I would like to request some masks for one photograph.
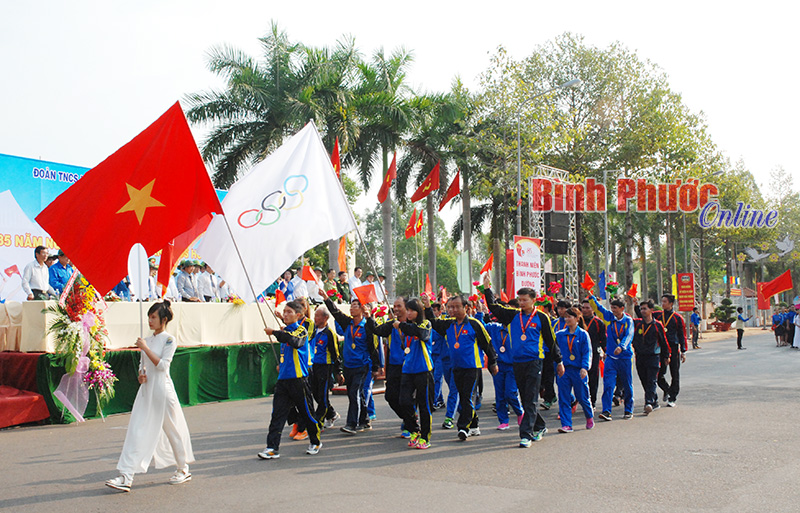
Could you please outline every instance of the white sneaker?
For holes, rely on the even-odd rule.
[[[262,452],[258,453],[258,457],[265,460],[272,459],[279,459],[280,455],[278,450],[266,447]]]
[[[668,401],[667,404],[668,407],[672,408],[676,407],[676,405],[675,401]]]
[[[181,469],[177,470],[169,480],[169,483],[174,485],[181,484],[190,480],[191,480],[192,475],[186,467],[185,469]]]
[[[468,436],[472,437],[473,436],[480,436],[480,430],[477,426],[476,428],[471,428],[469,431]]]
[[[126,492],[130,492],[132,484],[132,478],[121,475],[117,477],[106,481],[105,484],[107,486],[114,489]]]
[[[324,421],[324,428],[330,428],[334,427],[336,420],[340,419],[341,417],[339,413],[336,413],[334,417],[330,419]]]
[[[321,446],[322,448],[322,444],[321,441],[318,445],[310,444],[309,445],[307,449],[306,454],[311,455],[315,455],[319,453]]]

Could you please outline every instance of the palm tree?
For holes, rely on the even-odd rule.
[[[403,135],[408,128],[411,114],[407,99],[410,92],[405,82],[407,70],[413,59],[411,53],[403,48],[398,48],[387,58],[382,48],[376,51],[371,62],[361,62],[358,66],[358,82],[354,89],[353,105],[357,116],[358,134],[345,159],[345,164],[357,165],[365,190],[369,187],[374,165],[380,160],[382,164],[382,177],[387,173],[389,153],[400,147]],[[383,242],[383,269],[386,279],[384,284],[388,297],[394,296],[392,217],[393,215],[391,190],[381,207]]]

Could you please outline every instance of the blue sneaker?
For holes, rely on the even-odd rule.
[[[526,438],[522,438],[520,441],[519,446],[522,448],[530,448],[532,444],[532,442],[530,439]]]
[[[376,420],[377,416],[374,414],[370,415],[369,416],[369,420],[372,421]]]
[[[407,439],[411,438],[411,433],[407,430],[403,430],[401,433],[401,437],[405,439]]]
[[[533,433],[533,441],[536,442],[536,441],[540,441],[546,432],[547,432],[547,428],[546,427],[541,430]]]

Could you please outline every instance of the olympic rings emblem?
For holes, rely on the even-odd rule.
[[[297,209],[304,203],[304,192],[308,189],[309,183],[308,178],[303,175],[290,175],[285,179],[282,190],[274,191],[268,194],[262,199],[258,208],[245,210],[238,216],[237,223],[243,228],[248,229],[258,226],[269,226],[278,222],[281,218],[282,212]]]

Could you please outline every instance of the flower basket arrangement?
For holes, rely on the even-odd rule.
[[[606,284],[605,291],[611,296],[615,296],[617,293],[619,289],[619,283],[615,281],[611,281]]]
[[[79,277],[65,292],[57,305],[44,309],[43,313],[54,314],[54,318],[49,324],[47,332],[55,337],[55,352],[65,367],[66,373],[54,394],[78,421],[82,421],[90,390],[94,391],[98,409],[102,417],[102,406],[114,397],[114,384],[118,380],[110,366],[105,360],[108,335],[103,316],[105,304],[96,291],[83,277]]]

